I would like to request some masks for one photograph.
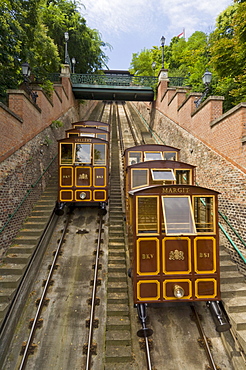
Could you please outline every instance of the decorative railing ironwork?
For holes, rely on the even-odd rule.
[[[151,86],[155,85],[158,81],[158,77],[148,76],[116,76],[112,75],[112,76],[100,74],[71,74],[71,78],[72,84],[76,84],[99,85],[122,86]]]
[[[169,86],[186,86],[186,78],[184,77],[168,77],[169,81]]]
[[[56,83],[60,82],[60,73],[50,73],[48,76],[48,78],[51,82]]]
[[[70,76],[72,84],[93,85],[98,85],[121,86],[146,86],[153,87],[157,85],[158,81],[158,77],[154,76],[134,76],[130,75],[124,76],[120,76],[97,74],[71,74]],[[169,77],[169,86],[184,86],[186,78],[182,77]],[[55,82],[59,82],[60,78],[60,73],[54,73],[49,75],[50,81]]]

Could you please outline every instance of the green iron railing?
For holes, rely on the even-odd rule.
[[[158,77],[148,76],[120,76],[97,74],[71,74],[71,78],[72,84],[100,85],[121,86],[152,86],[158,83]]]
[[[153,87],[158,84],[158,77],[154,76],[134,76],[130,75],[124,76],[120,76],[97,74],[71,74],[70,76],[72,84],[97,85],[122,86],[146,86]],[[184,86],[186,78],[182,77],[169,77],[169,86],[180,86],[178,87]],[[60,73],[53,73],[49,75],[49,80],[55,83],[60,81]]]

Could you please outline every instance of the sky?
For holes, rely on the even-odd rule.
[[[145,49],[150,49],[154,46],[161,46],[161,37],[165,36],[165,45],[168,45],[173,37],[177,36],[185,30],[185,37],[186,41],[195,31],[202,31],[208,34],[214,30],[217,16],[230,5],[233,5],[233,0],[81,0],[80,12],[85,19],[88,27],[97,30],[100,34],[102,41],[111,45],[112,51],[108,46],[102,49],[109,58],[107,65],[110,70],[128,70],[130,66],[133,53],[138,53]]]

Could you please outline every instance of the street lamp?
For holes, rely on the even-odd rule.
[[[166,37],[162,36],[160,42],[161,40],[162,52],[162,69],[164,69],[164,50],[165,38]]]
[[[203,92],[202,96],[198,99],[194,101],[197,109],[201,103],[205,97],[206,97],[209,90],[209,86],[211,82],[212,78],[212,73],[206,70],[202,78],[203,83],[205,86],[204,92]]]
[[[31,97],[34,103],[36,103],[36,100],[38,96],[37,92],[35,92],[30,88],[29,83],[29,77],[31,72],[30,65],[26,62],[25,62],[21,65],[22,69],[22,74],[24,78],[24,83],[27,91]]]
[[[69,33],[67,32],[64,33],[65,43],[65,64],[69,64],[69,60],[68,49],[68,45],[67,45],[69,38]]]
[[[72,65],[72,73],[75,73],[75,68],[76,60],[74,57],[71,59]]]
[[[154,62],[152,62],[152,68],[154,72],[154,76],[155,74],[156,63]]]

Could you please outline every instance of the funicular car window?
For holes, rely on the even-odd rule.
[[[97,126],[98,129],[103,129],[101,130],[108,131],[109,130],[107,126]]]
[[[175,181],[175,179],[176,179],[172,169],[159,170],[157,169],[151,169],[151,172],[153,181],[162,181],[160,180],[167,181]]]
[[[82,138],[83,136],[90,137],[95,137],[95,133],[85,133],[81,132],[80,135]]]
[[[157,208],[158,202],[158,198],[154,196],[141,196],[137,197],[137,233],[157,233],[158,231],[158,213]]]
[[[80,163],[87,164],[91,164],[91,144],[84,144],[78,143],[80,144],[76,144],[75,153],[75,162]]]
[[[79,135],[79,133],[68,133],[68,138],[78,137]]]
[[[214,199],[212,196],[200,197],[196,196],[195,198],[194,196],[194,213],[196,228],[198,233],[215,232],[215,228],[214,215],[215,214],[214,207]]]
[[[107,140],[107,134],[103,134],[99,133],[101,134],[97,134],[96,137],[104,140]]]
[[[63,164],[72,164],[73,157],[72,155],[73,149],[72,151],[73,145],[74,144],[65,144],[61,143],[61,154],[60,163]]]
[[[132,165],[138,163],[140,163],[142,161],[141,152],[129,152],[128,161],[128,165]]]
[[[106,163],[106,145],[104,144],[94,144],[94,164],[97,165],[105,165]]]
[[[196,232],[193,215],[190,199],[190,197],[182,196],[175,196],[166,197],[162,196],[162,203],[163,211],[165,226],[166,234],[195,234]]]
[[[132,189],[144,186],[148,186],[148,169],[132,169],[131,172],[132,182],[132,186],[131,184]]]
[[[144,161],[159,160],[163,160],[163,157],[161,152],[144,152]]]
[[[177,159],[177,153],[175,152],[164,152],[163,154],[164,160],[172,160],[176,161]]]
[[[189,186],[190,182],[191,174],[190,170],[177,170],[175,171],[176,177],[176,183],[179,184],[188,184]]]

